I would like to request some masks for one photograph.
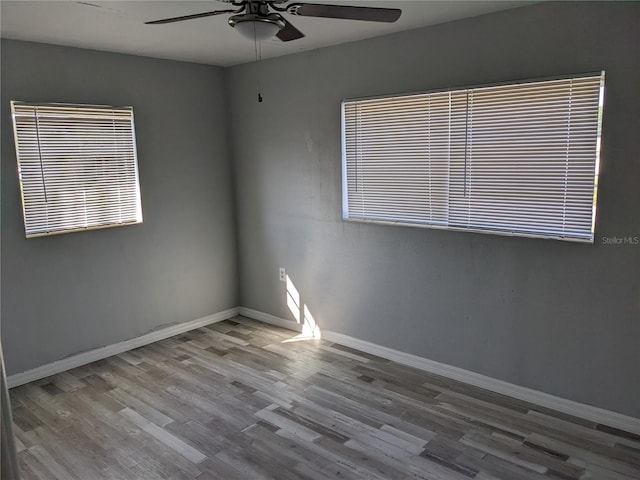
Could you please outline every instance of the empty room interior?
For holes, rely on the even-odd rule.
[[[2,480],[221,479],[638,480],[640,471],[640,2],[432,1],[330,1],[322,3],[273,1],[0,1],[1,244]]]

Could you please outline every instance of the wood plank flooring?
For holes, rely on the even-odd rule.
[[[317,479],[546,480],[640,480],[640,437],[568,416],[407,367],[325,341],[289,341],[296,333],[238,317],[59,374],[12,390],[13,413],[23,479],[97,480],[162,479],[178,480],[239,479]]]

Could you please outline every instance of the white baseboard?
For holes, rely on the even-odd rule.
[[[293,320],[289,320],[262,312],[244,307],[239,307],[239,315],[280,327],[298,332],[302,332],[302,325]]]
[[[158,341],[195,329],[214,323],[232,318],[238,315],[239,308],[235,307],[205,317],[163,328],[134,338],[81,353],[29,370],[16,374],[7,377],[7,386],[11,388],[50,376],[80,366]]]
[[[332,331],[322,330],[321,335],[322,339],[352,348],[428,372],[528,402],[543,407],[636,434],[640,434],[640,419],[593,406],[584,404],[514,384],[415,355],[403,352]],[[240,315],[291,330],[300,331],[300,325],[296,322],[251,309],[240,307],[239,311]]]

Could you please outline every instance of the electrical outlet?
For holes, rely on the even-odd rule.
[[[286,280],[286,272],[285,268],[281,267],[279,269],[279,280],[283,282],[287,281]]]

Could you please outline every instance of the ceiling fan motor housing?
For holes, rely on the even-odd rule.
[[[229,25],[233,27],[244,36],[253,40],[254,39],[259,41],[268,39],[272,37],[283,28],[285,27],[285,22],[280,14],[274,13],[264,15],[259,13],[247,13],[230,16],[228,20]]]

